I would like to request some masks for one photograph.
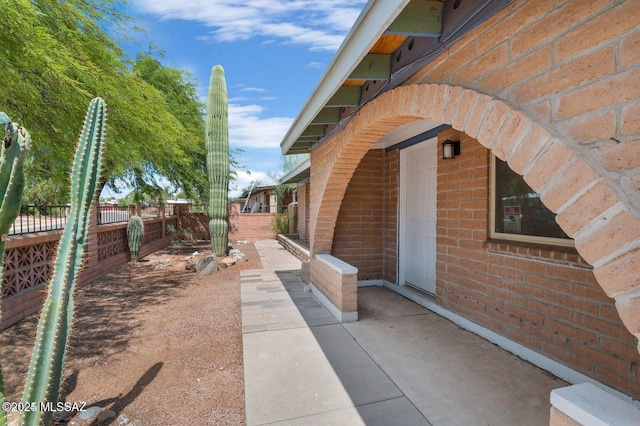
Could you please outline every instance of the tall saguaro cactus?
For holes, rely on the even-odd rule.
[[[207,154],[207,168],[210,188],[209,207],[210,220],[209,225],[211,237],[212,250],[217,255],[226,255],[228,240],[228,206],[229,158],[228,129],[228,103],[225,77],[223,67],[217,64],[212,69],[208,91],[206,110],[206,126],[205,143]]]
[[[96,98],[91,101],[80,137],[71,174],[71,208],[63,234],[59,241],[53,274],[48,287],[48,292],[41,313],[36,334],[36,338],[22,398],[23,403],[43,403],[47,402],[55,404],[58,400],[73,316],[74,306],[73,296],[76,280],[83,258],[91,214],[91,206],[97,186],[100,172],[106,119],[106,105],[102,99]],[[30,425],[49,424],[53,413],[49,411],[42,412],[38,410],[22,412],[20,425]]]
[[[31,143],[30,135],[24,128],[10,120],[6,113],[0,111],[0,123],[5,129],[4,139],[0,149],[0,271],[0,283],[2,283],[5,242],[10,228],[20,211],[23,190],[25,182],[24,167],[24,162]],[[1,368],[0,369],[0,404],[4,403],[4,383]],[[0,425],[6,425],[6,419],[3,411],[0,411]]]

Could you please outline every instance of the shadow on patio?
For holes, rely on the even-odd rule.
[[[243,333],[247,424],[322,424],[495,425],[549,425],[549,396],[552,389],[563,387],[566,383],[388,289],[373,287],[358,289],[360,321],[341,325],[310,293],[303,290],[299,269],[293,269],[288,259],[280,270],[277,266],[285,256],[276,241],[256,244],[266,269],[245,272],[242,276]]]

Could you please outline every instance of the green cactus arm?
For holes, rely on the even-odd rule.
[[[0,111],[0,122],[5,128],[5,134],[0,155],[0,195],[1,199],[0,206],[0,284],[3,278],[5,242],[11,225],[19,214],[25,180],[24,171],[24,162],[31,143],[31,139],[28,132],[18,124],[11,121],[6,113]],[[4,401],[4,384],[2,372],[0,365],[0,406]],[[0,426],[6,425],[5,412],[0,410]]]
[[[97,186],[101,163],[106,119],[106,105],[102,99],[96,98],[91,101],[77,148],[71,178],[71,207],[69,217],[59,244],[53,273],[38,325],[34,347],[22,398],[22,402],[57,402],[61,385],[66,354],[73,316],[73,294],[75,287],[75,280],[82,262],[91,214],[91,206]],[[52,412],[22,412],[19,424],[30,425],[48,424],[51,420]]]
[[[219,64],[212,68],[208,92],[206,115],[205,143],[207,154],[207,168],[210,186],[209,209],[210,220],[209,225],[211,237],[212,251],[218,255],[225,255],[228,243],[228,189],[229,167],[228,118],[228,100],[224,70]]]
[[[31,139],[29,133],[22,127],[16,123],[8,122],[3,122],[4,118],[0,114],[0,123],[4,125],[6,132],[1,150],[0,159],[0,196],[2,200],[0,207],[0,235],[3,241],[5,240],[11,225],[17,216],[20,210],[23,189],[25,180],[24,175],[24,161],[31,144]],[[5,113],[0,113],[4,115],[8,121]]]

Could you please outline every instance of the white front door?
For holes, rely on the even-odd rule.
[[[436,292],[436,202],[437,180],[437,139],[433,138],[400,151],[400,234],[399,257],[399,285],[407,284],[432,294]]]

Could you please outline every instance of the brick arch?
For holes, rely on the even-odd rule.
[[[417,84],[399,87],[383,94],[362,108],[341,133],[313,152],[311,200],[320,200],[311,211],[311,245],[313,253],[330,253],[337,216],[347,187],[360,161],[375,142],[392,129],[418,119],[429,119],[448,124],[476,139],[523,177],[532,188],[541,195],[542,202],[551,210],[557,213],[557,221],[564,231],[575,240],[576,249],[585,260],[593,266],[596,279],[608,296],[615,298],[620,318],[631,333],[640,339],[640,213],[627,206],[619,194],[624,194],[624,189],[584,160],[577,149],[552,132],[500,99],[470,89],[442,84]]]

